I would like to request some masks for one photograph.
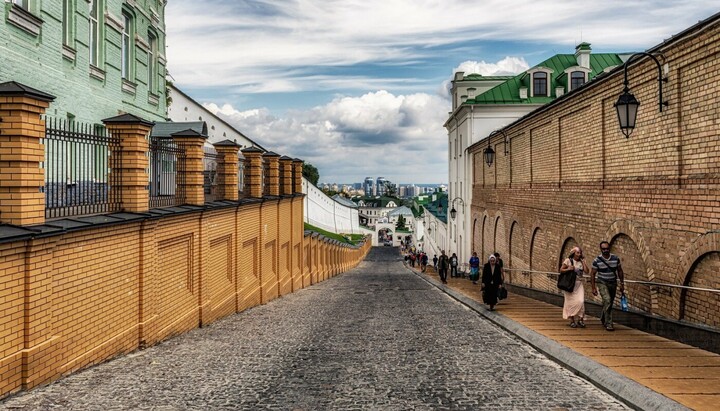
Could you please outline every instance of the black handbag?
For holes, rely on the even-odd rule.
[[[507,289],[505,287],[501,287],[498,291],[498,299],[501,300],[507,299],[508,295]]]
[[[571,293],[574,289],[577,274],[574,269],[572,270],[561,271],[558,277],[557,286],[560,289]]]

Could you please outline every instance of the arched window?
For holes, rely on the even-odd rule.
[[[581,71],[574,71],[571,73],[570,80],[571,78],[570,90],[574,90],[579,87],[583,85],[585,82],[585,73]]]
[[[548,94],[547,80],[548,76],[546,72],[537,72],[533,74],[533,96],[537,97],[538,96],[547,96]]]

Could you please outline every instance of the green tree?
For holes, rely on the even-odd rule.
[[[397,188],[396,184],[390,183],[391,182],[387,182],[385,183],[386,189],[386,195],[390,197],[395,197],[397,193]]]
[[[319,172],[317,168],[311,164],[309,163],[304,163],[303,166],[303,173],[302,171],[303,176],[309,180],[312,184],[317,186],[317,184],[319,180]]]
[[[403,215],[400,215],[396,224],[396,229],[406,229],[405,223],[406,221]]]

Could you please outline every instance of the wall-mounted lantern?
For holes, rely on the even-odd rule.
[[[663,106],[668,106],[668,101],[663,101],[662,92],[662,83],[669,80],[662,77],[662,69],[660,64],[656,57],[649,53],[644,52],[640,52],[632,55],[628,58],[624,64],[624,88],[623,92],[619,97],[615,105],[621,130],[627,139],[635,128],[638,110],[640,103],[630,91],[628,84],[627,72],[629,64],[637,57],[642,56],[650,57],[657,64],[658,74],[659,100],[659,111],[663,112]]]

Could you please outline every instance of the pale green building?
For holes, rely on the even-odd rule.
[[[4,0],[0,6],[3,12],[0,24],[0,83],[14,81],[56,96],[47,112],[49,117],[99,125],[103,119],[129,113],[150,121],[163,121],[166,117],[166,71],[164,10],[167,0]]]

